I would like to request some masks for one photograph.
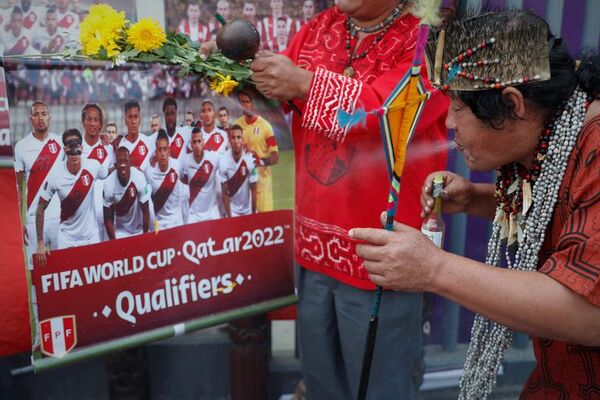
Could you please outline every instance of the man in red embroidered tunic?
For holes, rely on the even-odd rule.
[[[302,111],[302,116],[293,115],[292,123],[296,168],[296,226],[295,257],[300,266],[298,288],[301,299],[298,308],[300,352],[308,398],[347,399],[356,397],[374,286],[355,251],[355,243],[347,236],[347,230],[359,224],[378,226],[380,213],[386,206],[390,182],[377,117],[368,117],[366,125],[347,130],[338,125],[336,115],[339,109],[352,112],[360,107],[369,110],[379,107],[411,66],[419,20],[405,12],[370,35],[361,32],[346,49],[350,34],[346,29],[346,21],[371,29],[392,14],[401,1],[368,0],[357,2],[342,0],[338,4],[315,17],[296,34],[283,55],[268,55],[255,59],[253,79],[267,97],[293,101]],[[419,384],[421,351],[421,293],[388,292],[384,294],[374,358],[378,373],[371,375],[368,395],[375,399],[414,399]],[[397,219],[414,227],[421,225],[419,197],[421,185],[428,173],[446,166],[446,152],[411,160],[411,148],[404,172]],[[437,92],[427,103],[413,140],[413,146],[445,146],[446,134],[444,123],[448,100]],[[354,74],[351,78],[341,74],[350,67]]]
[[[38,236],[35,227],[35,216],[38,204],[43,188],[52,169],[58,165],[63,155],[60,136],[49,132],[51,118],[49,110],[45,103],[37,101],[30,107],[30,120],[32,128],[32,132],[16,143],[14,151],[17,185],[20,194],[19,199],[24,199],[21,190],[25,190],[26,206],[26,215],[24,223],[24,242],[28,249],[28,255],[33,254],[35,241]],[[58,228],[60,209],[58,198],[52,198],[45,214],[44,233],[44,240],[51,251],[57,247],[56,234]]]
[[[69,129],[63,133],[62,139],[66,160],[53,170],[44,187],[38,205],[36,213],[36,232],[43,232],[46,206],[56,193],[60,200],[60,224],[58,234],[58,249],[94,244],[100,241],[99,230],[93,204],[95,185],[95,180],[107,178],[108,171],[95,159],[82,159],[82,135],[77,129]],[[37,249],[34,259],[43,266],[47,250],[42,233],[37,233]]]

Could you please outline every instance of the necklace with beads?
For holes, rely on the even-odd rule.
[[[346,65],[343,71],[343,75],[347,77],[352,77],[354,74],[354,70],[352,66],[353,61],[364,58],[381,40],[387,31],[391,26],[401,15],[407,0],[402,0],[384,20],[370,27],[363,27],[356,25],[354,21],[349,17],[346,20],[346,33],[347,31],[345,47],[348,55]],[[355,53],[357,43],[359,42],[357,36],[359,32],[369,34],[379,32],[369,47],[359,53]]]
[[[525,222],[525,218],[532,204],[532,190],[542,171],[542,166],[548,152],[550,140],[554,130],[556,122],[563,112],[564,106],[554,113],[544,128],[533,156],[531,165],[529,169],[518,163],[511,163],[498,168],[495,195],[498,208],[494,222],[502,226],[501,239],[506,240],[509,247],[522,241]],[[586,111],[589,104],[589,98],[585,105]]]

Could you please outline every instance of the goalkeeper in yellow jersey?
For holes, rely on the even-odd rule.
[[[271,124],[266,120],[255,112],[253,102],[251,96],[245,92],[241,91],[238,94],[238,99],[243,111],[243,115],[234,122],[243,128],[243,141],[247,151],[253,153],[258,167],[259,177],[257,187],[257,212],[273,211],[272,175],[269,166],[277,164],[279,160],[279,155],[277,143]]]

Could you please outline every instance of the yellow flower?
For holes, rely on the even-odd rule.
[[[120,53],[121,50],[117,44],[123,33],[123,29],[129,21],[125,17],[125,12],[118,12],[108,5],[103,4],[91,5],[89,15],[84,19],[80,25],[80,39],[82,47],[82,51],[84,55],[93,56],[98,55],[102,46],[106,50],[108,57],[112,58]]]
[[[160,26],[156,20],[152,19],[142,18],[138,23],[131,25],[127,32],[127,40],[137,51],[146,52],[160,48],[166,41],[166,35],[164,31]]]
[[[216,78],[211,81],[210,88],[217,93],[222,95],[227,96],[231,93],[233,89],[239,85],[239,82],[232,79],[230,75],[225,76],[217,72]]]

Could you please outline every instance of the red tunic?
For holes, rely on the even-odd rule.
[[[572,152],[559,192],[557,204],[553,213],[553,218],[539,258],[544,261],[539,271],[556,280],[583,297],[593,305],[600,307],[600,133],[600,116],[596,116],[584,127]],[[521,399],[542,399],[546,400],[561,399],[600,399],[600,347],[590,347],[534,337],[533,342],[537,364],[521,394]]]
[[[374,289],[361,262],[355,253],[355,246],[347,235],[348,229],[355,227],[380,227],[379,216],[386,207],[390,184],[386,164],[379,123],[376,117],[369,117],[365,126],[358,126],[347,132],[337,124],[336,113],[339,108],[350,112],[359,107],[368,111],[381,106],[398,82],[410,68],[416,40],[418,19],[410,15],[399,18],[367,56],[351,63],[355,73],[353,79],[341,75],[347,62],[345,17],[336,6],[323,12],[307,24],[294,37],[285,53],[298,65],[315,72],[308,97],[305,102],[296,101],[297,106],[304,111],[301,119],[294,115],[292,123],[296,169],[296,239],[295,254],[297,262],[308,269],[326,274],[347,284],[364,289]],[[434,155],[412,157],[410,148],[404,172],[397,219],[414,227],[420,227],[420,190],[426,176],[433,171],[445,169],[447,154],[445,149]],[[449,100],[440,93],[435,93],[426,105],[412,143],[413,148],[434,146],[446,142],[445,118]],[[375,38],[373,34],[362,41],[358,52],[368,49]]]

